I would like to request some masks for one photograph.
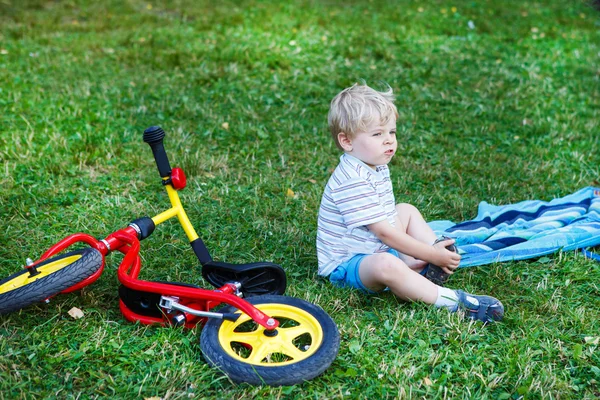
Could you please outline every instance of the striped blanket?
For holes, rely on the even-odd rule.
[[[587,187],[573,194],[547,202],[535,200],[531,200],[509,205],[497,206],[481,202],[475,219],[456,224],[450,221],[433,221],[428,223],[437,234],[455,238],[462,258],[460,267],[466,267],[506,261],[519,260],[538,257],[561,250],[568,251],[590,246],[600,245],[600,188]]]

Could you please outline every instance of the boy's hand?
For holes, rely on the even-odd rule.
[[[452,274],[459,264],[461,256],[454,252],[447,250],[446,247],[454,244],[454,239],[450,239],[439,242],[432,246],[417,240],[404,232],[404,231],[393,226],[387,220],[383,220],[366,226],[372,232],[384,243],[402,253],[410,256],[416,259],[423,260],[440,267],[448,274]]]
[[[461,256],[457,253],[449,250],[446,248],[451,246],[455,243],[455,239],[450,239],[441,241],[433,245],[436,252],[436,260],[433,264],[439,266],[445,272],[449,274],[453,274],[454,270],[458,268],[461,258]]]

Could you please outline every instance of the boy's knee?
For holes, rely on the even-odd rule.
[[[419,210],[414,206],[408,203],[400,203],[396,205],[396,210],[398,214],[409,214],[418,213],[420,214]]]
[[[375,255],[372,261],[372,265],[373,273],[377,276],[377,280],[386,284],[404,274],[409,269],[404,262],[395,256],[389,253],[380,253]]]

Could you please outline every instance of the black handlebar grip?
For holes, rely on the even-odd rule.
[[[161,177],[164,178],[171,176],[171,169],[169,161],[163,145],[163,140],[165,136],[165,133],[163,129],[157,126],[153,126],[145,129],[143,136],[143,140],[150,145]]]

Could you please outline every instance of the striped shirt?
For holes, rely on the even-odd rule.
[[[317,244],[318,272],[320,276],[327,276],[341,264],[358,254],[370,254],[389,251],[389,247],[380,241],[375,234],[368,230],[367,225],[387,219],[394,227],[396,214],[395,203],[389,171],[387,165],[377,166],[375,171],[358,159],[345,153],[340,158],[340,162],[327,183],[322,198],[318,218]]]

